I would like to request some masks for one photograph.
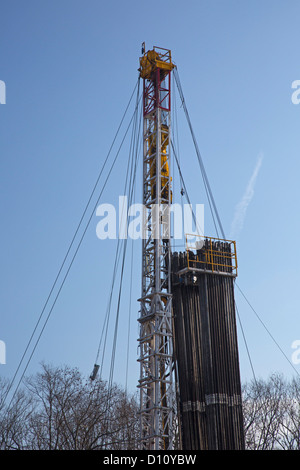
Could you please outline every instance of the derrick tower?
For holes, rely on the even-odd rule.
[[[170,50],[154,47],[140,58],[140,76],[143,80],[143,196],[144,218],[142,252],[142,289],[140,301],[140,326],[139,347],[140,377],[138,386],[140,391],[140,448],[147,450],[173,449],[173,393],[172,366],[173,362],[172,329],[171,261],[170,254],[169,207],[171,200],[170,149],[171,74],[173,67]]]

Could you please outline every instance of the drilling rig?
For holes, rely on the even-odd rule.
[[[143,80],[143,196],[142,287],[139,322],[139,350],[140,376],[138,385],[140,392],[140,450],[172,450],[175,446],[175,438],[182,450],[231,450],[244,448],[241,389],[235,313],[234,282],[237,275],[236,245],[234,241],[201,236],[194,246],[190,246],[187,240],[185,253],[171,253],[170,240],[170,206],[172,202],[170,167],[171,119],[171,73],[175,66],[172,61],[170,50],[155,47],[145,53],[144,46],[139,69],[140,76]]]
[[[155,47],[140,58],[140,76],[143,80],[143,185],[144,229],[142,247],[142,291],[140,301],[140,328],[139,347],[140,377],[139,381],[140,399],[140,448],[147,450],[165,450],[173,448],[173,412],[174,408],[173,383],[172,309],[170,244],[168,211],[171,201],[170,153],[171,72],[174,67],[169,50]]]

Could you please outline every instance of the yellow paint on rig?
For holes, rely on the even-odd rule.
[[[171,200],[169,201],[169,186],[172,179],[169,174],[169,169],[167,153],[167,149],[169,142],[169,137],[168,130],[167,126],[162,125],[161,142],[161,198],[172,203],[172,192],[170,195]],[[152,200],[156,199],[156,131],[149,137],[148,142],[149,147],[148,149],[150,157],[149,162],[150,167],[151,187],[151,192]]]
[[[171,56],[171,51],[167,50],[160,50],[160,52],[154,49],[149,51],[143,55],[140,59],[140,77],[144,79],[151,79],[153,72],[158,68],[163,71],[170,71],[176,66],[172,63]]]
[[[195,234],[185,234],[186,242],[187,264],[188,268],[197,268],[201,269],[210,263],[211,267],[211,271],[215,272],[226,271],[227,268],[230,268],[233,274],[237,275],[238,264],[237,259],[236,241],[216,238]],[[199,244],[204,247],[204,251],[205,259],[199,261],[197,244]],[[190,253],[193,252],[197,256],[190,259]],[[214,243],[219,243],[219,247],[216,251]],[[192,242],[188,238],[195,239],[197,240]],[[207,245],[204,245],[205,241]]]

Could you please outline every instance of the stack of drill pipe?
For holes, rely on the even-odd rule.
[[[219,265],[218,270],[212,272],[212,262],[201,265],[202,273],[192,268],[200,265],[192,260],[197,256],[192,252],[188,252],[190,272],[177,275],[177,272],[187,267],[187,253],[174,253],[172,257],[172,283],[174,326],[174,346],[178,377],[180,422],[181,426],[181,438],[183,450],[244,449],[240,377],[234,299],[234,279],[230,275],[232,271],[230,252],[230,245],[226,243],[213,242],[213,266]],[[206,260],[205,250],[209,249],[206,241],[203,248],[197,252],[198,260]],[[229,277],[223,274],[229,272]]]

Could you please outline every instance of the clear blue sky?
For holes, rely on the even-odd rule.
[[[152,2],[135,1],[57,0],[32,1],[11,0],[0,2],[0,42],[1,54],[0,77],[6,84],[6,105],[0,105],[1,225],[0,339],[6,343],[6,365],[0,365],[0,375],[12,377],[20,360],[66,252],[137,79],[141,44],[145,40],[147,49],[155,45],[171,49],[178,70],[194,130],[225,231],[229,237],[236,209],[246,192],[244,220],[237,234],[239,269],[238,284],[289,359],[292,355],[291,343],[300,338],[298,248],[300,184],[299,141],[300,106],[291,103],[292,82],[300,78],[298,54],[300,5],[298,0],[199,0]],[[108,300],[115,249],[114,241],[100,241],[96,236],[97,217],[93,216],[89,229],[26,374],[38,371],[40,362],[77,366],[85,375],[92,371]],[[254,369],[257,377],[267,377],[277,370],[290,378],[295,372],[237,291],[236,298]],[[192,202],[205,204],[206,235],[214,235],[199,169],[188,129],[182,116],[179,132],[181,165]],[[134,271],[131,316],[129,387],[133,390],[138,379],[137,348],[138,327],[136,321],[139,306],[136,300],[140,294],[140,245],[135,245]],[[125,383],[125,360],[127,347],[128,295],[123,295],[114,380],[121,384]],[[124,151],[103,195],[102,202],[113,203],[122,191],[128,154]],[[242,381],[252,379],[252,374],[241,331],[238,327]],[[108,379],[115,310],[113,307],[104,373]],[[261,163],[253,187],[248,187],[260,155]],[[178,114],[184,116],[178,100]],[[300,364],[294,367],[300,374]]]

